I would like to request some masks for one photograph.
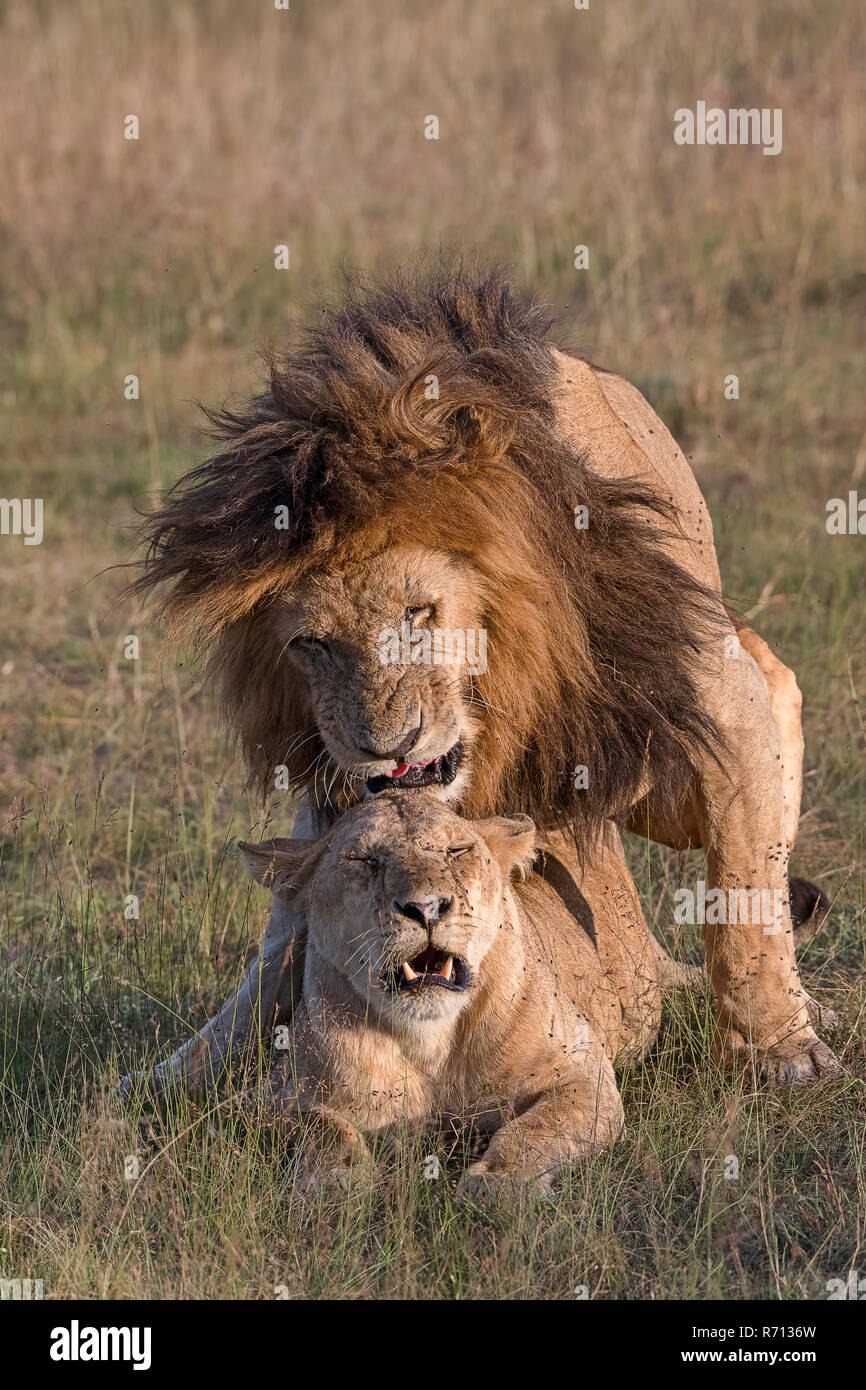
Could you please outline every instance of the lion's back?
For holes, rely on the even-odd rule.
[[[559,428],[571,443],[580,447],[592,440],[592,464],[595,471],[610,478],[638,476],[665,500],[675,503],[689,553],[677,556],[700,581],[717,591],[721,586],[710,513],[690,464],[670,432],[638,388],[625,378],[555,349],[554,355],[559,371],[559,384],[554,393]],[[642,453],[643,458],[621,448],[618,436],[622,425]],[[642,472],[635,465],[645,463]],[[677,541],[675,549],[685,543]]]

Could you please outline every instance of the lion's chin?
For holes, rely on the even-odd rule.
[[[369,778],[366,783],[367,792],[374,795],[387,789],[416,789],[426,787],[445,790],[451,787],[457,777],[463,757],[464,748],[462,738],[444,754],[425,763],[398,763],[392,771]]]

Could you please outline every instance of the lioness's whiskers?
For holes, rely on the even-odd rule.
[[[368,929],[360,934],[361,943],[355,951],[350,955],[346,961],[347,969],[355,960],[370,944],[371,930]],[[359,938],[352,938],[353,941]]]
[[[320,770],[319,765],[323,757],[327,757],[327,750],[323,748],[311,766],[313,771],[313,798],[314,802],[318,803],[318,797],[317,793],[318,785],[318,778],[320,774]]]

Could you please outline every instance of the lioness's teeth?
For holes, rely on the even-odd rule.
[[[406,980],[410,982],[413,981],[419,977],[417,973],[412,969],[408,962],[404,962],[402,967]]]
[[[449,956],[441,968],[439,973],[444,979],[449,980],[451,979],[453,964],[453,957]]]

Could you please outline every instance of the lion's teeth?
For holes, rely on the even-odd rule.
[[[402,966],[403,972],[406,980],[410,982],[415,980],[420,977],[411,967],[408,962],[404,962]]]
[[[449,980],[451,979],[453,964],[453,957],[449,956],[440,970],[439,973],[444,979]]]

